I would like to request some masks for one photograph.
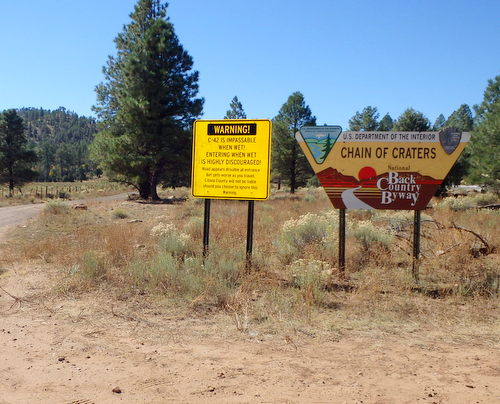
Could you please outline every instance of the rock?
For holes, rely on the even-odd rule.
[[[138,219],[133,219],[131,220],[130,220],[126,223],[136,223],[143,222],[142,220]]]
[[[121,394],[122,392],[122,390],[118,387],[116,387],[112,389],[112,392],[117,394]]]
[[[131,193],[129,194],[128,195],[128,200],[132,200],[133,201],[138,200],[140,199],[140,195],[137,193]]]
[[[73,206],[73,209],[78,210],[87,210],[88,208],[88,206],[82,203],[83,204],[77,204]]]

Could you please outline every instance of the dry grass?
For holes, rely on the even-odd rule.
[[[9,197],[8,188],[0,185],[0,207],[3,206],[46,202],[60,199],[65,200],[75,200],[103,196],[112,195],[125,192],[133,192],[133,188],[125,185],[111,182],[103,179],[97,180],[89,180],[81,182],[36,182],[24,184],[21,188],[15,188],[13,196]]]
[[[281,329],[306,329],[310,332],[341,332],[342,328],[393,330],[410,330],[428,324],[444,329],[459,327],[464,335],[477,331],[494,339],[498,337],[498,326],[489,326],[497,321],[498,313],[500,214],[490,210],[452,210],[445,202],[423,213],[420,282],[416,283],[411,275],[411,256],[412,212],[347,212],[347,274],[342,277],[337,268],[337,216],[321,189],[304,189],[294,196],[278,192],[268,201],[256,203],[252,271],[246,271],[244,257],[247,203],[234,201],[213,201],[211,214],[210,253],[205,259],[201,256],[203,203],[192,199],[177,205],[150,205],[130,202],[89,205],[89,211],[45,210],[36,223],[20,231],[0,262],[5,264],[16,261],[42,260],[61,267],[59,290],[78,294],[98,285],[108,287],[120,294],[160,296],[192,310],[221,309],[232,315],[239,330],[264,326],[269,333]],[[126,212],[127,220],[117,220],[116,212]],[[487,247],[474,233],[478,234],[488,243]],[[135,217],[143,221],[130,223]]]

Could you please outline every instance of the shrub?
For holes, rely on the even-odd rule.
[[[193,249],[191,237],[185,233],[179,231],[172,223],[165,224],[161,222],[151,229],[151,236],[159,238],[159,247],[161,250],[176,256],[184,257],[186,255],[191,253]]]
[[[88,251],[84,252],[79,263],[76,268],[76,273],[83,281],[93,282],[101,280],[105,277],[106,271],[106,266],[103,257],[98,255],[95,251]]]
[[[325,294],[324,287],[331,275],[332,270],[329,264],[325,262],[317,260],[312,260],[300,259],[290,264],[289,269],[292,274],[292,286],[299,288],[304,301],[308,305],[322,305],[325,301]]]
[[[115,209],[112,213],[113,218],[120,219],[124,219],[128,217],[128,214],[121,209]]]
[[[338,216],[332,211],[322,214],[316,214],[308,213],[299,217],[298,219],[292,219],[285,222],[282,227],[277,243],[278,253],[284,262],[289,262],[294,258],[300,257],[305,248],[309,245],[314,244],[325,244],[332,240],[334,236],[335,230],[338,226]]]
[[[496,203],[498,202],[498,197],[493,193],[486,193],[484,194],[479,194],[467,196],[451,197],[445,198],[438,204],[437,208],[446,208],[455,211],[462,211],[464,210]]]
[[[392,235],[388,232],[382,229],[375,226],[372,222],[368,221],[359,221],[355,226],[353,230],[353,235],[361,244],[365,250],[369,249],[370,245],[373,243],[377,243],[382,245],[386,247],[390,246],[393,240]]]
[[[497,195],[495,193],[489,192],[487,193],[479,194],[472,196],[472,198],[478,207],[479,206],[484,206],[493,204],[498,203],[499,199]]]
[[[44,213],[54,215],[66,214],[70,212],[70,207],[65,203],[61,201],[50,201],[45,204],[44,209]]]

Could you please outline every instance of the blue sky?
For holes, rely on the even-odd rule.
[[[301,91],[319,124],[341,125],[344,129],[353,114],[368,105],[377,107],[381,117],[388,112],[395,119],[409,106],[421,111],[433,122],[440,112],[447,116],[464,103],[471,105],[481,102],[488,80],[500,74],[500,0],[404,0],[355,1],[343,0],[170,0],[169,15],[180,41],[191,55],[200,74],[200,95],[205,98],[204,119],[221,119],[233,96],[238,95],[249,118],[272,118],[293,91]],[[91,106],[96,102],[94,87],[103,79],[102,68],[108,56],[115,53],[113,40],[128,20],[136,0],[0,0],[0,110],[25,106],[53,109],[62,106],[83,115],[92,115]]]

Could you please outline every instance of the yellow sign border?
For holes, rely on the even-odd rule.
[[[268,119],[240,119],[232,120],[228,119],[218,120],[208,120],[203,119],[199,120],[195,120],[193,124],[192,160],[191,185],[191,193],[193,197],[198,198],[215,199],[238,200],[265,200],[269,198],[270,194],[271,165],[272,127],[272,121]],[[247,195],[238,195],[234,196],[220,195],[206,195],[199,192],[195,195],[195,188],[203,188],[194,186],[197,183],[196,174],[200,169],[198,168],[201,163],[197,163],[197,155],[204,152],[206,150],[197,149],[197,125],[200,123],[211,124],[232,124],[257,123],[257,134],[259,131],[259,122],[266,122],[269,126],[269,132],[267,138],[267,160],[263,159],[268,165],[262,169],[266,171],[266,188],[264,197],[251,197]],[[262,186],[259,184],[255,184],[260,187],[255,193],[262,193]]]

